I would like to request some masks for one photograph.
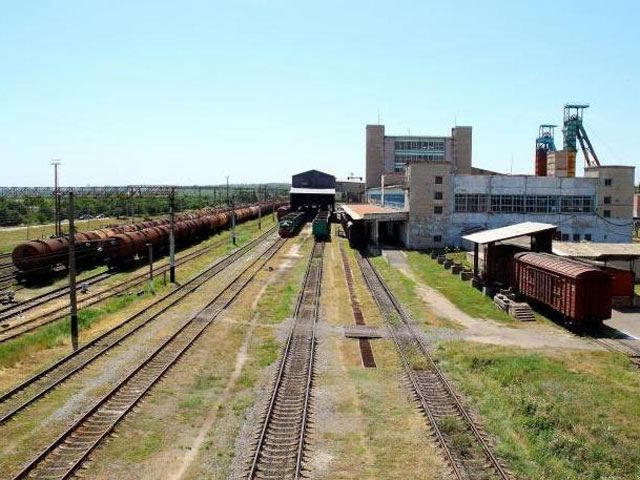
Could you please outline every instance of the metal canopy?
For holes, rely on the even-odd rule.
[[[574,257],[603,260],[608,259],[629,259],[640,258],[640,243],[580,243],[558,242],[553,241],[553,253],[560,256],[569,257]]]
[[[529,222],[524,222],[518,224],[479,232],[464,236],[461,238],[477,244],[486,244],[518,237],[528,235],[554,230],[558,227],[554,225],[545,223]]]
[[[300,194],[323,195],[335,195],[335,188],[318,189],[316,188],[304,188],[292,187],[290,190],[290,194]]]

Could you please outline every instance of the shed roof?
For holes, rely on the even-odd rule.
[[[380,220],[384,221],[405,220],[408,218],[408,212],[406,211],[393,208],[383,207],[379,205],[369,204],[345,204],[341,206],[347,214],[354,220]]]
[[[555,255],[546,253],[525,252],[514,255],[514,258],[527,264],[539,267],[552,272],[566,275],[567,277],[576,278],[587,276],[594,277],[603,277],[601,278],[612,277],[609,273],[603,271],[596,267]]]
[[[621,259],[640,258],[640,243],[581,243],[559,242],[553,242],[552,253],[565,257],[575,257],[595,259],[611,259],[616,258]]]
[[[322,189],[316,188],[305,188],[291,187],[290,194],[302,194],[325,195],[335,195],[335,188],[326,188]]]
[[[555,225],[543,223],[531,222],[524,222],[517,224],[508,226],[479,232],[470,234],[462,237],[464,239],[474,243],[483,244],[492,243],[497,241],[510,239],[526,235],[531,235],[547,231],[554,230],[557,228]]]

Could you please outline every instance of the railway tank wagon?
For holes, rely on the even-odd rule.
[[[595,267],[547,253],[524,252],[515,254],[513,258],[514,286],[522,295],[559,313],[566,321],[582,326],[594,326],[611,317],[612,303],[612,275]]]
[[[154,252],[164,253],[169,243],[170,223],[168,219],[158,219],[134,224],[76,233],[75,238],[78,265],[105,263],[113,267],[128,263],[137,258],[145,258],[148,254],[148,244],[152,243]],[[17,246],[12,253],[12,260],[18,271],[19,280],[39,278],[51,274],[56,268],[64,269],[68,266],[69,240],[65,237],[28,241]],[[176,245],[185,246],[231,226],[232,210],[227,208],[221,209],[207,208],[199,211],[176,215],[175,228]],[[264,215],[284,204],[276,202],[239,207],[235,209],[236,221],[239,223],[258,217],[260,209]]]

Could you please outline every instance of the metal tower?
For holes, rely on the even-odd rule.
[[[583,124],[583,115],[584,109],[590,106],[587,104],[566,104],[564,107],[564,123],[563,127],[564,143],[564,149],[570,152],[577,152],[577,143],[579,143],[585,158],[585,165],[588,167],[600,166],[600,163],[587,134]]]

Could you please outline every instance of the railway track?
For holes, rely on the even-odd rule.
[[[322,276],[324,244],[315,242],[313,247],[305,275],[302,289],[297,302],[292,326],[282,353],[273,389],[260,432],[248,474],[248,479],[297,479],[301,477],[306,434],[309,416],[309,406],[312,384],[317,323],[319,314],[319,304]]]
[[[0,396],[0,425],[5,423],[74,375],[135,334],[211,279],[258,248],[275,229],[273,229],[216,262],[202,272],[196,275],[164,296],[156,300],[95,339],[82,346],[76,351],[59,360],[44,370],[34,375]]]
[[[434,437],[441,448],[454,477],[458,480],[480,479],[484,480],[495,479],[508,480],[510,476],[490,448],[479,427],[458,397],[450,384],[438,367],[420,335],[416,330],[410,318],[379,275],[369,260],[359,255],[358,262],[365,281],[384,317],[402,363],[409,386],[421,409],[428,420]]]
[[[48,292],[34,298],[0,311],[0,338],[0,343],[6,342],[43,326],[62,319],[66,317],[69,306],[67,303],[35,317],[26,319],[21,317],[25,311],[31,310],[48,302],[68,294],[70,288],[66,286],[51,292]],[[78,308],[85,308],[122,294],[128,290],[143,284],[148,281],[148,273],[144,272],[136,275],[111,288],[89,294],[78,299]],[[200,257],[215,248],[226,242],[226,239],[216,243],[187,254],[177,259],[175,264],[178,266]],[[103,272],[80,283],[96,284],[112,276],[114,272]],[[154,272],[156,276],[169,270],[170,265],[166,264],[156,268]]]
[[[96,403],[93,407],[24,467],[13,479],[69,479],[94,450],[113,430],[117,425],[167,372],[198,339],[214,321],[235,299],[266,263],[275,255],[286,241],[278,238],[267,249],[231,280],[228,285],[197,313],[189,318],[181,327],[150,354],[142,363]]]
[[[620,333],[611,329],[607,328],[603,333],[606,337],[591,337],[591,340],[600,346],[613,353],[621,353],[627,356],[632,363],[637,367],[640,368],[640,342],[636,339],[624,337],[620,337]]]

